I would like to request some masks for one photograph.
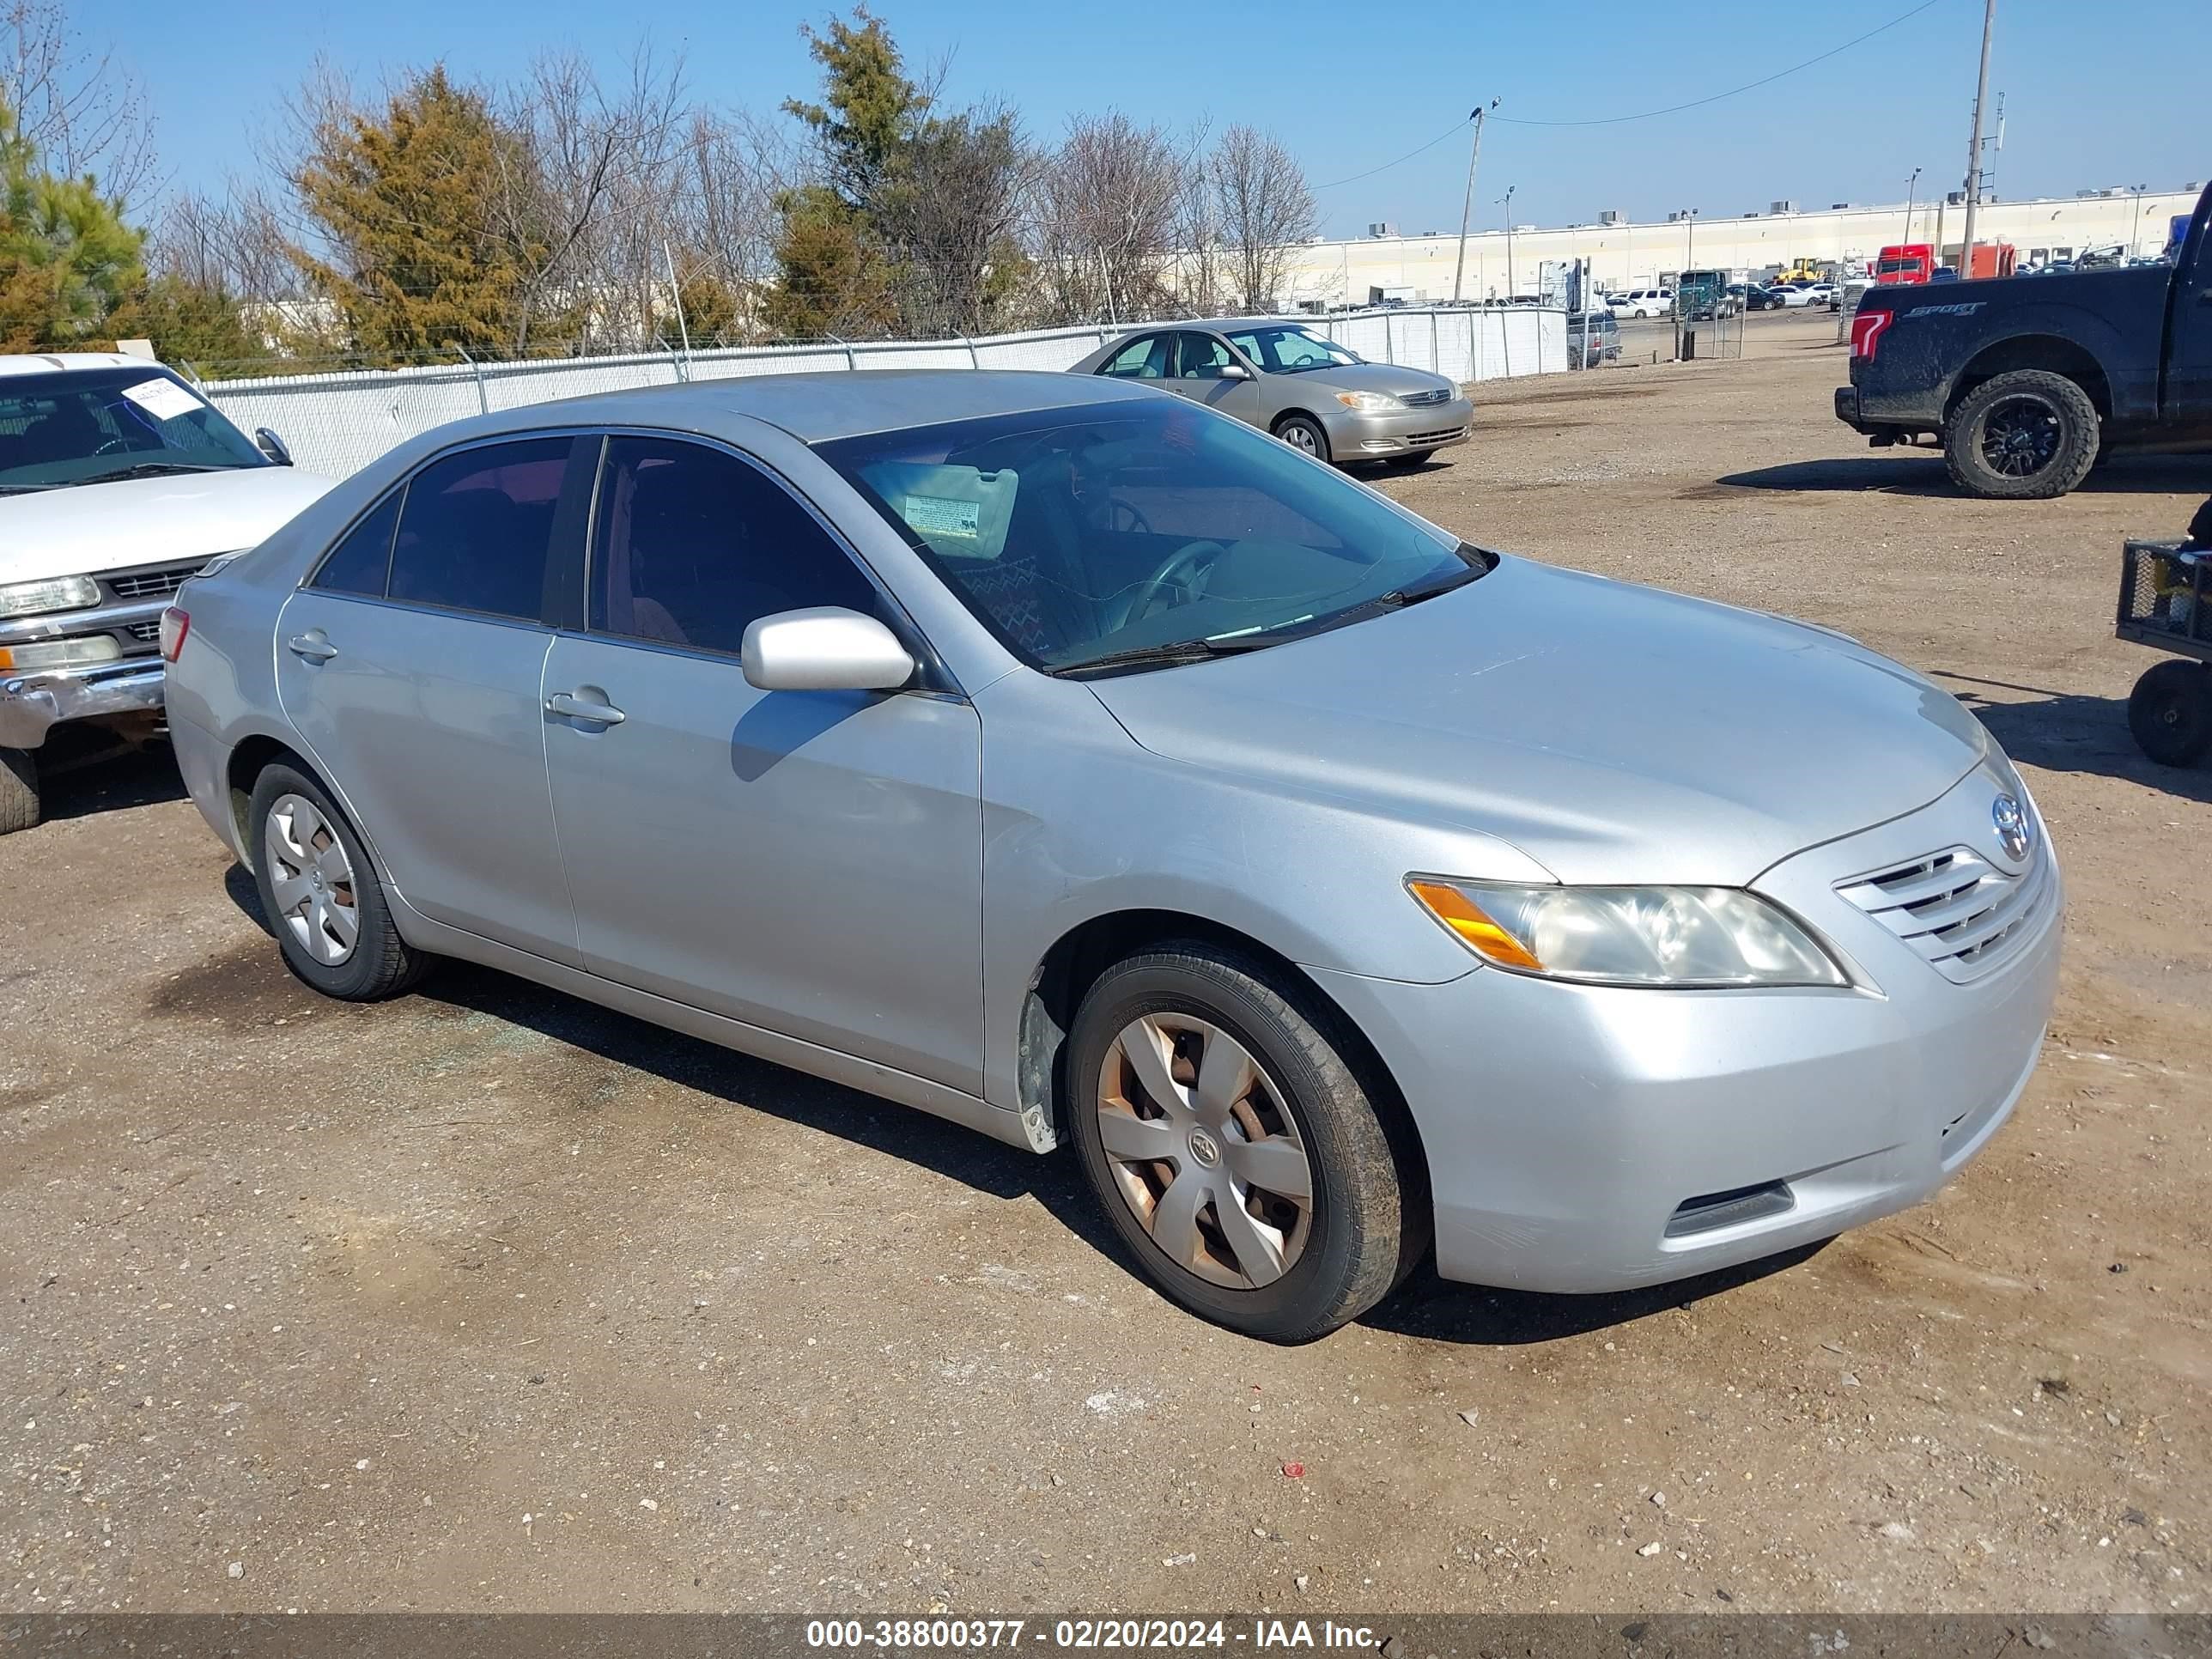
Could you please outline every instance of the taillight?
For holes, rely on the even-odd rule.
[[[164,662],[173,665],[176,662],[189,632],[190,620],[188,613],[180,608],[172,605],[165,609],[161,617],[159,626],[159,653]]]
[[[1856,360],[1872,360],[1875,356],[1878,339],[1894,320],[1892,311],[1861,309],[1855,316],[1851,326],[1850,356]]]

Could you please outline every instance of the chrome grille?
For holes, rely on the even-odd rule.
[[[1443,388],[1411,392],[1401,395],[1401,401],[1408,407],[1421,407],[1437,405],[1449,401],[1451,393]]]
[[[1970,983],[2002,966],[2026,939],[2051,902],[2054,893],[2051,860],[2039,835],[2027,870],[2017,876],[2005,872],[1968,848],[1957,847],[1837,884],[1839,894],[1873,917],[1954,982]]]
[[[143,642],[158,642],[161,628],[160,621],[156,619],[129,624],[122,630],[133,640]]]
[[[1466,434],[1467,429],[1464,426],[1452,428],[1402,434],[1402,441],[1409,447],[1440,444],[1462,438]]]
[[[118,599],[134,600],[167,597],[176,592],[201,567],[198,563],[161,569],[108,575],[102,578]]]

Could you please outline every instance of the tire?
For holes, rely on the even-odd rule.
[[[0,747],[0,836],[33,828],[40,819],[41,800],[36,759],[32,751]]]
[[[1416,1153],[1395,1149],[1351,1044],[1337,1037],[1338,1020],[1264,962],[1206,942],[1180,941],[1163,945],[1109,968],[1085,995],[1068,1041],[1067,1117],[1085,1176],[1114,1231],[1157,1285],[1187,1310],[1228,1328],[1265,1340],[1295,1344],[1322,1336],[1377,1304],[1427,1249],[1430,1220]],[[1188,1074],[1153,1072],[1174,1097],[1164,1111],[1130,1057],[1152,1033],[1176,1032],[1173,1065]],[[1223,1076],[1244,1079],[1223,1093],[1234,1112],[1202,1100],[1197,1081],[1207,1054],[1228,1056]],[[1236,1229],[1224,1230],[1218,1194],[1241,1196]],[[1282,1193],[1301,1178],[1309,1188],[1303,1205]],[[1256,1143],[1279,1149],[1262,1162],[1249,1150]],[[1285,1189],[1261,1188],[1261,1174],[1285,1180]]]
[[[419,980],[432,959],[408,945],[397,931],[376,871],[356,831],[317,781],[289,765],[276,763],[262,770],[252,791],[246,819],[258,898],[287,965],[300,980],[325,995],[347,1001],[374,1001],[402,994]],[[286,856],[273,836],[290,839],[301,853],[297,869],[282,866]],[[288,907],[278,893],[278,881],[302,882],[301,897]],[[343,921],[324,919],[349,909],[353,938],[343,941]]]
[[[2081,483],[2095,463],[2101,437],[2100,416],[2087,393],[2073,380],[2051,371],[2027,369],[2000,374],[1976,386],[1955,407],[1944,425],[1944,447],[1950,476],[1960,489],[1975,497],[2001,500],[2051,499],[2066,494]]]
[[[1273,434],[1293,447],[1325,462],[1332,460],[1329,441],[1325,432],[1316,421],[1304,415],[1289,415],[1279,421],[1273,429]]]
[[[2128,720],[2131,733],[2144,753],[2155,763],[2173,767],[2189,766],[2212,751],[2212,666],[2170,659],[2153,666],[2139,678],[2128,701]]]

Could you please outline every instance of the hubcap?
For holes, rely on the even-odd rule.
[[[2020,397],[1999,401],[1984,416],[1980,447],[1984,459],[1993,471],[2003,476],[2022,477],[2033,476],[2054,462],[2060,446],[2062,429],[2058,413],[2040,398]]]
[[[325,817],[309,800],[289,793],[275,801],[265,821],[264,844],[276,921],[318,963],[336,967],[349,958],[356,945],[359,927],[354,873],[343,845]]]
[[[1214,1285],[1255,1290],[1277,1280],[1298,1259],[1311,1233],[1314,1184],[1308,1154],[1280,1092],[1253,1055],[1229,1033],[1196,1017],[1165,1012],[1142,1017],[1122,1030],[1108,1052],[1097,1082],[1096,1107],[1101,1137],[1120,1194],[1154,1243],[1179,1266]]]
[[[1285,428],[1283,435],[1291,446],[1309,453],[1317,453],[1317,445],[1312,432],[1302,424],[1293,424]]]

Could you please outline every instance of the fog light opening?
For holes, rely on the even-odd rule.
[[[1671,1239],[1688,1237],[1784,1213],[1794,1208],[1795,1198],[1786,1183],[1778,1181],[1763,1184],[1695,1196],[1680,1204],[1666,1225],[1664,1236]]]

